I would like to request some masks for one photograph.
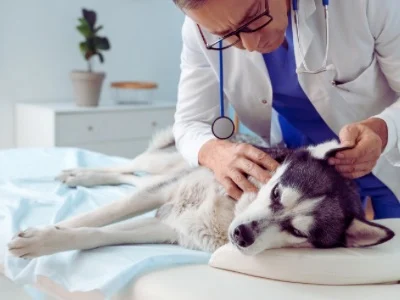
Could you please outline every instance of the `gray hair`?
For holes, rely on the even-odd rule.
[[[199,7],[204,4],[208,0],[173,0],[173,1],[179,8],[184,9],[195,9]]]

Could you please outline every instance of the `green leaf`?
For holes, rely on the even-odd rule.
[[[94,44],[97,49],[104,50],[109,50],[110,48],[110,44],[107,38],[103,37],[94,37]]]
[[[79,49],[80,49],[83,56],[87,61],[93,54],[92,54],[93,52],[90,48],[89,50],[89,46],[87,42],[81,42],[79,45]]]
[[[86,60],[89,60],[95,53],[89,46],[87,42],[81,42],[79,45],[80,50],[83,56]]]
[[[84,24],[80,25],[76,27],[79,32],[86,38],[90,37],[92,34],[91,30],[89,29],[91,28],[86,25],[82,25]]]
[[[81,42],[79,45],[80,50],[83,56],[85,56],[89,49],[88,50],[88,46],[86,42]]]

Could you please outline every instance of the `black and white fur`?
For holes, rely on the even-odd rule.
[[[232,243],[244,254],[255,255],[267,249],[286,247],[315,247],[320,248],[373,246],[389,240],[395,235],[390,229],[366,220],[356,188],[353,182],[342,177],[326,160],[340,148],[336,141],[331,141],[320,145],[295,150],[259,147],[281,164],[266,185],[249,178],[259,189],[259,193],[246,193],[236,202],[227,195],[210,170],[204,167],[190,168],[175,147],[170,127],[157,135],[150,144],[147,150],[126,165],[104,169],[77,169],[64,171],[56,178],[71,187],[84,186],[131,184],[137,187],[133,194],[91,212],[68,219],[58,224],[37,228],[31,228],[17,234],[9,244],[9,251],[17,257],[31,258],[74,249],[90,249],[107,245],[151,243],[173,243],[189,248],[212,252],[226,243]],[[131,219],[135,216],[157,209],[156,217],[152,218]],[[147,176],[135,176],[138,171],[147,172]]]

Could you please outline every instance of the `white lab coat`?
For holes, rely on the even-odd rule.
[[[298,74],[300,85],[328,126],[337,134],[344,125],[377,116],[385,120],[388,126],[389,134],[388,145],[372,172],[382,181],[400,198],[400,4],[400,0],[331,0],[330,5],[330,47],[328,61],[336,68],[319,74]],[[181,75],[179,84],[177,108],[173,130],[178,149],[189,163],[195,167],[198,163],[198,151],[205,142],[213,138],[211,124],[219,114],[219,97],[218,80],[219,68],[218,51],[206,49],[196,26],[192,20],[186,18],[182,29],[183,45],[181,56]],[[272,109],[272,88],[267,69],[261,53],[245,51],[232,47],[224,51],[225,93],[226,105],[232,105],[244,125],[274,145],[280,143],[282,138],[276,114]],[[315,69],[320,67],[325,54],[325,22],[321,0],[301,0],[300,5],[300,31],[302,48],[309,68]],[[302,66],[302,59],[299,53],[297,40],[294,36],[296,66]],[[207,40],[215,40],[216,37],[204,31]]]

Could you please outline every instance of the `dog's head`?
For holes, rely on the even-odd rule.
[[[357,188],[353,181],[346,179],[339,174],[334,167],[328,164],[328,158],[333,157],[341,149],[336,141],[331,141],[319,145],[306,148],[293,150],[283,149],[263,149],[281,164],[268,183],[262,186],[257,194],[244,194],[237,204],[235,217],[229,228],[229,240],[243,253],[249,255],[255,255],[267,249],[275,248],[298,247],[329,248],[340,247],[365,247],[379,244],[389,240],[394,236],[394,232],[383,226],[370,222],[365,219],[363,210]]]

